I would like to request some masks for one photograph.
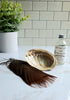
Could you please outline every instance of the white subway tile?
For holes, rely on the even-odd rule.
[[[24,30],[20,30],[19,32],[18,30],[18,37],[24,37]]]
[[[53,36],[52,31],[52,30],[40,30],[40,38],[52,38],[52,34]]]
[[[30,46],[53,46],[57,43],[59,34],[64,34],[66,35],[66,39],[67,45],[69,45],[70,47],[70,12],[69,14],[70,8],[70,0],[15,0],[14,4],[16,2],[22,3],[21,4],[23,9],[22,16],[23,17],[27,15],[31,15],[30,16],[28,20],[21,23],[19,27],[20,31],[18,33],[18,39],[19,45]]]
[[[50,39],[54,38],[52,39],[57,38],[58,38],[59,34],[65,34],[66,36],[67,32],[66,30],[40,30],[40,37],[43,38],[41,37]]]
[[[25,37],[39,37],[39,33],[38,30],[25,30]]]
[[[62,2],[48,2],[48,11],[61,11],[62,7]]]
[[[63,2],[63,11],[70,11],[70,2]]]
[[[47,2],[33,2],[33,10],[47,10]]]
[[[60,29],[60,21],[47,21],[47,29]]]
[[[70,39],[65,39],[67,47],[68,46],[70,46]]]
[[[46,21],[33,21],[33,29],[46,29]]]
[[[29,20],[39,20],[39,12],[37,11],[26,11],[25,13],[25,17],[27,15],[31,16],[29,18]]]
[[[46,43],[45,39],[41,38],[33,38],[33,46],[45,46],[46,44]]]
[[[30,46],[32,45],[32,38],[19,38],[18,43],[19,45]]]
[[[54,20],[68,20],[68,12],[55,12],[54,16]]]
[[[68,39],[70,39],[70,31],[69,29],[67,36]]]
[[[17,2],[21,3],[23,10],[23,11],[26,10],[32,10],[32,1],[20,1],[20,0]]]
[[[40,20],[53,20],[53,12],[40,12]]]
[[[60,34],[65,34],[66,36],[67,32],[66,30],[53,30],[53,36],[51,37],[56,38],[58,38]]]
[[[49,46],[55,46],[58,40],[59,39],[46,39],[46,45]]]
[[[66,1],[64,2],[70,1],[70,0],[54,0],[58,2],[59,1]]]
[[[19,29],[32,29],[32,21],[24,21],[24,23],[23,21],[19,27]]]
[[[39,0],[27,0],[28,1],[39,2]],[[25,1],[27,1],[25,0],[23,0]]]
[[[14,4],[18,3],[15,1],[17,0],[14,0],[13,3]]]
[[[70,29],[70,21],[62,21],[61,29]]]
[[[53,34],[52,38],[55,39],[57,39],[60,33],[60,30],[53,30]]]
[[[31,0],[34,2],[39,2],[39,0]]]
[[[53,0],[39,0],[43,2],[50,1],[55,1]]]
[[[70,11],[69,13],[69,21],[70,19]]]
[[[24,17],[24,11],[22,11],[21,16]]]

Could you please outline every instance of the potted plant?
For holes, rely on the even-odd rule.
[[[17,51],[17,46],[18,48],[17,43],[17,31],[20,29],[18,27],[21,22],[28,19],[29,16],[23,17],[21,16],[22,10],[21,4],[17,3],[15,4],[11,1],[6,0],[2,0],[0,3],[0,51],[2,52],[6,52]]]

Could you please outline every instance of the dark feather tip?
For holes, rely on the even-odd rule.
[[[7,64],[9,69],[17,75],[22,78],[23,81],[27,84],[31,86],[32,86],[34,85],[32,84],[37,85],[40,87],[48,87],[49,82],[50,83],[53,83],[57,77],[47,74],[33,67],[26,62],[24,61],[13,59],[9,59],[8,61],[3,64]]]

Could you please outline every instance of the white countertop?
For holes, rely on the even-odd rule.
[[[41,98],[41,100],[70,100],[70,47],[68,47],[67,58],[67,60],[65,64],[63,65],[58,65],[51,71],[47,71],[47,73],[54,75],[55,75],[59,78],[58,79],[56,82],[55,81],[53,85],[50,85],[52,86],[48,88],[46,92],[45,89],[41,89],[39,90],[43,93],[41,94],[46,96],[43,98],[47,98],[45,99]],[[12,53],[0,53],[0,61],[5,60],[3,59],[13,58],[17,58],[23,60],[25,60],[25,54],[27,51],[28,50],[34,48],[39,48],[47,50],[54,54],[54,47],[49,47],[51,46],[45,47],[44,46],[38,47],[31,47],[25,46],[27,47],[19,47],[18,52]],[[49,92],[52,99],[48,99],[49,97],[50,96],[45,94],[48,93]],[[26,99],[23,100],[32,100],[35,98],[29,99],[29,97]],[[40,100],[41,95],[40,97],[36,98],[38,100]],[[53,96],[53,90],[54,92],[55,93]],[[56,88],[58,92],[55,92],[56,90]],[[13,99],[11,100],[15,100],[17,99]],[[35,94],[32,95],[34,96],[37,94],[33,95]],[[54,87],[54,91],[53,89]]]
[[[37,48],[42,49],[44,49],[50,51],[53,55],[54,53],[54,47],[52,46],[38,46],[40,47],[34,46],[35,47],[29,46],[21,46],[18,48],[18,52],[8,53],[0,53],[0,59],[6,58],[10,58],[10,57],[14,58],[18,58],[24,60],[25,60],[25,55],[27,51],[27,50],[35,48],[39,49]],[[69,60],[70,56],[70,47],[68,47],[67,54],[67,63],[70,63],[70,58]]]

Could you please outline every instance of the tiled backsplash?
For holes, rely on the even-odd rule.
[[[23,10],[22,16],[30,15],[30,17],[27,21],[23,22],[20,26],[20,30],[18,36],[19,45],[25,45],[23,46],[28,45],[35,46],[40,46],[55,45],[58,39],[58,35],[61,34],[65,34],[66,36],[67,45],[70,45],[70,0],[16,0],[22,4]]]

